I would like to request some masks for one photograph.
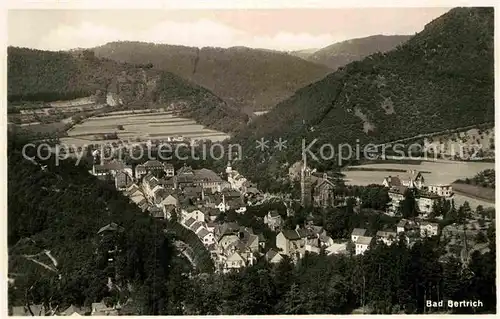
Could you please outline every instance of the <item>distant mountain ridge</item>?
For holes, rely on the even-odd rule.
[[[277,176],[282,163],[293,163],[300,158],[302,140],[311,141],[318,139],[310,150],[317,155],[320,147],[326,143],[335,146],[345,142],[351,145],[387,142],[428,133],[470,125],[475,125],[494,121],[494,24],[492,8],[456,8],[428,24],[423,30],[395,50],[372,55],[361,61],[353,62],[317,82],[297,91],[291,98],[281,103],[268,113],[257,118],[242,132],[231,141],[243,144],[244,156],[240,168],[244,175],[257,180]],[[255,149],[255,141],[262,138],[273,140],[283,139],[287,141],[287,149],[279,151],[272,147],[262,151]],[[310,163],[320,169],[330,169],[337,165],[336,156],[330,159]]]
[[[97,56],[123,62],[138,63],[152,63],[155,68],[168,71],[187,79],[214,92],[231,106],[249,113],[256,111],[269,109],[290,96],[297,90],[324,77],[331,71],[328,67],[309,62],[284,52],[243,47],[222,48],[208,47],[201,48],[171,45],[136,42],[112,42],[93,49]]]
[[[393,35],[389,36],[385,35],[374,35],[368,37],[352,39],[336,43],[309,53],[306,51],[298,51],[297,57],[298,56],[312,62],[325,65],[334,70],[346,65],[351,62],[360,60],[372,54],[379,52],[384,53],[394,49],[411,38],[409,35]]]
[[[114,93],[118,99],[123,100],[124,107],[141,108],[161,106],[178,110],[181,115],[190,117],[209,127],[227,132],[231,132],[246,124],[248,116],[229,106],[221,99],[208,90],[168,72],[152,69],[152,65],[120,63],[107,59],[98,59],[92,51],[55,52],[9,47],[8,52],[8,97],[10,101],[51,101],[69,99],[94,95],[101,99],[105,98],[108,93]]]

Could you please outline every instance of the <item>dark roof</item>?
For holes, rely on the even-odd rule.
[[[194,223],[195,223],[196,220],[193,218],[189,218],[185,223],[186,226],[189,227]]]
[[[203,225],[203,223],[199,221],[198,221],[194,223],[190,226],[190,227],[192,231],[194,231],[198,230],[199,227]]]
[[[225,189],[222,193],[224,194],[226,198],[240,198],[241,196],[241,195],[238,191]]]
[[[408,188],[404,186],[394,186],[390,188],[389,192],[390,192],[398,194],[404,195],[406,191]]]
[[[391,186],[402,186],[402,184],[400,178],[396,176],[388,176],[387,179],[390,187]]]
[[[211,233],[205,228],[200,228],[200,229],[197,234],[199,236],[197,237],[203,238],[207,235]]]
[[[389,237],[391,236],[396,237],[397,235],[398,234],[394,231],[377,231],[376,236],[381,237]]]
[[[403,219],[399,221],[397,225],[397,227],[405,227],[408,222],[407,220]]]
[[[214,222],[207,222],[206,226],[210,228],[214,228],[218,225]]]
[[[193,183],[193,176],[187,175],[180,175],[182,176],[176,175],[178,176],[175,176],[177,183],[184,183],[189,184]]]
[[[172,186],[175,184],[174,177],[167,177],[169,178],[164,178],[159,180],[159,183],[163,185],[167,185]]]
[[[158,210],[150,210],[150,213],[152,217],[157,218],[165,218],[164,212],[160,209],[156,209]]]
[[[289,240],[297,240],[301,238],[301,237],[297,231],[295,230],[283,230],[282,232],[285,238],[287,238]]]
[[[177,175],[185,174],[189,174],[190,175],[194,174],[194,173],[191,167],[189,166],[185,166],[181,167],[177,172]]]
[[[335,184],[329,179],[322,179],[317,183],[318,184],[314,187],[317,188],[323,187],[323,185],[327,185],[332,187],[333,189],[335,186]]]
[[[119,170],[123,169],[127,167],[123,162],[115,160],[111,161],[102,165],[105,169],[112,170]]]
[[[296,230],[300,237],[301,238],[305,238],[306,236],[307,238],[308,232],[306,229],[300,228]]]
[[[197,181],[207,181],[209,182],[222,181],[221,177],[211,170],[203,168],[204,169],[196,170],[195,173],[194,179]]]
[[[438,199],[442,197],[438,195],[433,193],[425,192],[420,192],[417,197],[419,198],[423,198],[436,199]]]
[[[275,218],[280,217],[280,216],[277,210],[272,210],[274,211],[271,211],[267,214],[269,214],[271,218]]]
[[[160,162],[156,160],[150,160],[148,161],[143,164],[144,166],[144,167],[148,168],[155,167],[161,167],[159,166],[163,167],[163,164]]]
[[[165,211],[166,213],[170,213],[176,209],[176,206],[175,205],[167,204],[169,205],[164,205],[165,209]]]

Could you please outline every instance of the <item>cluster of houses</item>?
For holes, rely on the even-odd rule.
[[[215,266],[217,272],[226,273],[234,269],[238,269],[252,265],[256,262],[257,258],[261,255],[265,246],[265,237],[261,234],[255,234],[251,228],[241,226],[234,222],[228,222],[221,224],[215,223],[214,220],[220,212],[216,210],[215,214],[205,214],[201,209],[182,209],[181,213],[180,222],[184,227],[194,232],[209,252]]]
[[[420,212],[424,217],[433,212],[434,205],[441,199],[449,200],[453,198],[453,193],[451,185],[425,185],[425,181],[422,173],[414,170],[410,170],[405,174],[394,176],[389,176],[384,179],[382,183],[385,187],[389,188],[388,194],[391,200],[389,204],[388,211],[389,214],[395,214],[404,198],[408,189],[412,189],[417,190],[415,199]]]
[[[115,187],[129,197],[131,201],[145,211],[150,212],[152,216],[159,218],[169,218],[174,210],[178,215],[182,208],[188,208],[192,206],[203,209],[206,214],[214,213],[214,209],[220,213],[233,209],[240,213],[246,212],[246,202],[251,198],[259,198],[260,193],[256,188],[244,186],[237,188],[214,171],[204,168],[195,170],[188,166],[183,166],[176,172],[172,164],[162,162],[155,160],[149,160],[144,163],[136,165],[134,169],[129,165],[117,160],[113,160],[108,162],[93,166],[91,173],[99,178],[106,179],[114,179]]]
[[[399,239],[402,235],[406,242],[411,245],[416,242],[419,238],[432,237],[438,235],[439,225],[436,223],[420,220],[415,220],[401,219],[397,225],[395,231],[393,230],[378,231],[374,236],[367,236],[367,230],[362,228],[354,228],[351,234],[351,241],[354,245],[354,249],[355,255],[361,255],[369,249],[372,243],[381,242],[389,246]]]
[[[16,316],[107,316],[130,315],[134,315],[135,311],[130,301],[122,305],[119,302],[115,305],[102,301],[93,303],[89,306],[80,307],[71,305],[64,309],[49,309],[41,304],[36,304],[21,306],[15,306],[10,309],[9,315]]]

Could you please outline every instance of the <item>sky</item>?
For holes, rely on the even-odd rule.
[[[250,10],[238,9],[214,10],[207,9],[163,10],[57,10],[27,9],[8,10],[8,45],[48,50],[63,50],[94,47],[113,41],[140,41],[201,47],[208,46],[221,47],[242,46],[280,50],[295,50],[324,47],[336,42],[378,34],[391,35],[397,34],[412,35],[422,30],[427,23],[447,12],[451,8],[343,8],[321,9],[254,9]]]

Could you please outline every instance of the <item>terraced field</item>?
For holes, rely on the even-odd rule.
[[[143,140],[154,139],[166,139],[169,137],[182,137],[196,139],[208,139],[214,141],[220,141],[229,137],[227,134],[206,128],[190,119],[178,117],[171,112],[148,112],[146,110],[140,113],[131,111],[122,111],[109,113],[103,116],[89,118],[82,123],[74,126],[68,133],[69,137],[61,139],[61,142],[78,145],[78,146],[91,143],[108,142],[100,140],[98,135],[116,133],[121,140],[133,140],[139,138]]]

